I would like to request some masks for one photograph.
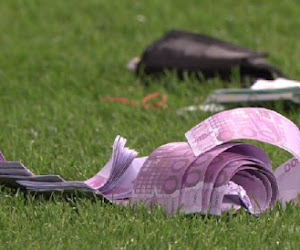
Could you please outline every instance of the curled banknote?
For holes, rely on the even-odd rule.
[[[112,156],[104,167],[93,177],[85,181],[66,181],[59,176],[53,175],[36,176],[21,163],[6,161],[1,153],[0,158],[0,184],[34,193],[48,193],[57,192],[74,193],[78,191],[104,197],[113,203],[126,205],[141,203],[151,207],[158,205],[164,207],[167,214],[186,213],[194,213],[220,215],[224,212],[232,209],[237,210],[241,208],[245,209],[251,214],[258,215],[273,207],[278,200],[284,204],[291,201],[296,202],[300,189],[300,133],[298,127],[285,117],[271,110],[260,108],[239,108],[221,112],[210,117],[197,125],[186,133],[187,142],[175,142],[160,146],[147,157],[137,158],[137,151],[125,147],[126,139],[117,136],[113,145]],[[274,145],[291,153],[293,158],[284,163],[273,172],[269,157],[258,147],[250,144],[236,141],[242,139],[256,140]]]

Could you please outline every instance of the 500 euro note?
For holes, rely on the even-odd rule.
[[[102,169],[93,177],[85,181],[67,181],[56,175],[35,175],[30,171],[20,162],[14,162],[6,161],[2,154],[0,165],[0,184],[13,188],[20,188],[29,192],[36,193],[42,193],[63,192],[67,194],[73,194],[78,191],[87,194],[92,194],[103,197],[109,200],[125,199],[130,197],[133,189],[133,182],[138,172],[146,159],[146,157],[136,158],[137,152],[126,147],[125,146],[127,140],[119,136],[117,136],[114,143],[112,155],[110,159]]]
[[[238,108],[213,115],[190,130],[186,134],[187,142],[173,142],[160,147],[147,157],[136,158],[137,152],[125,147],[126,140],[118,136],[114,142],[112,157],[104,167],[93,177],[83,182],[66,181],[57,175],[36,176],[20,163],[6,161],[2,155],[0,166],[0,183],[12,187],[17,187],[30,192],[42,193],[47,192],[73,192],[77,190],[102,196],[111,201],[117,203],[129,204],[142,203],[148,206],[162,205],[168,214],[175,214],[179,212],[221,215],[226,210],[244,208],[252,214],[260,214],[272,207],[279,200],[285,203],[292,200],[296,200],[300,191],[300,132],[296,125],[283,116],[271,110],[260,108]],[[294,157],[282,165],[273,173],[271,163],[268,156],[257,146],[235,141],[240,139],[251,139],[271,144],[284,149],[291,153]]]

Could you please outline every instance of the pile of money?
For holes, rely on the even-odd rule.
[[[267,102],[271,103],[281,101],[288,102],[289,106],[291,104],[300,105],[300,82],[290,80],[282,78],[278,78],[275,80],[268,80],[260,79],[255,82],[250,88],[237,88],[217,89],[210,95],[206,99],[203,104],[184,107],[178,109],[176,113],[180,116],[184,115],[185,113],[197,111],[210,112],[214,113],[219,112],[234,106],[242,104],[247,105],[263,105]]]
[[[273,207],[276,202],[280,201],[284,204],[291,201],[296,201],[300,191],[300,131],[294,123],[278,113],[264,108],[238,108],[215,114],[197,125],[186,133],[187,142],[173,142],[160,147],[147,157],[137,158],[137,151],[125,147],[126,139],[117,136],[113,145],[112,156],[105,166],[93,177],[85,181],[67,181],[56,175],[37,176],[30,172],[21,162],[9,162],[0,154],[0,184],[32,193],[47,193],[60,192],[70,194],[80,192],[100,196],[116,204],[132,205],[140,203],[150,207],[159,205],[163,207],[168,215],[180,213],[194,213],[219,215],[229,210],[245,209],[251,214],[258,215]],[[269,157],[259,147],[246,143],[235,141],[242,139],[256,140],[277,146],[290,152],[294,157],[280,166],[273,172]]]
[[[35,193],[44,193],[63,192],[66,194],[74,194],[76,192],[87,194],[91,193],[97,196],[102,196],[110,200],[130,199],[133,188],[133,182],[136,176],[147,157],[136,158],[137,152],[126,147],[125,146],[127,140],[117,135],[113,146],[113,150],[111,158],[101,170],[93,177],[85,181],[67,181],[57,175],[35,175],[30,171],[20,162],[6,161],[2,154],[0,158],[0,185],[4,185],[11,188],[19,188],[28,192]]]
[[[220,89],[216,90],[206,99],[205,104],[229,104],[244,103],[248,104],[255,103],[261,103],[267,101],[276,101],[281,100],[288,101],[292,102],[296,104],[300,104],[300,86],[283,88],[273,89]]]

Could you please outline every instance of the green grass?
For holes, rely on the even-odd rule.
[[[97,172],[110,157],[113,140],[119,134],[127,138],[129,146],[139,151],[141,155],[148,155],[157,147],[168,142],[185,140],[183,133],[210,115],[198,112],[181,117],[176,116],[176,108],[200,103],[213,89],[222,84],[216,79],[203,84],[187,78],[184,82],[178,82],[173,76],[151,81],[148,87],[126,70],[126,63],[133,57],[141,54],[145,47],[169,29],[174,28],[204,33],[225,40],[260,51],[270,52],[270,61],[279,67],[292,79],[300,79],[300,33],[299,0],[265,1],[228,0],[216,1],[207,0],[197,1],[166,0],[162,1],[117,1],[97,0],[75,1],[1,0],[0,8],[0,148],[8,160],[20,160],[36,174],[56,173],[69,180],[85,180]],[[218,249],[246,248],[296,248],[300,239],[300,206],[289,207],[284,212],[279,206],[259,218],[251,216],[242,211],[235,215],[229,214],[220,218],[182,215],[166,217],[161,209],[150,210],[141,207],[136,210],[104,204],[84,199],[67,202],[58,197],[51,201],[2,191],[0,197],[0,246],[4,249],[47,249],[51,248],[66,249],[195,249],[210,247]],[[101,102],[102,97],[122,96],[139,102],[147,93],[158,92],[167,94],[169,110],[160,112]],[[283,151],[261,143],[262,148],[267,151],[273,162],[274,168],[287,159],[287,154]],[[294,106],[288,114],[280,106],[276,109],[300,125],[299,109]]]

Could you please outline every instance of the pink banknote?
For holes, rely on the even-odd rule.
[[[187,142],[175,142],[163,145],[155,150],[147,157],[136,158],[137,152],[126,147],[126,140],[119,135],[115,140],[111,157],[105,166],[93,177],[85,181],[66,181],[56,175],[36,176],[20,163],[5,161],[4,156],[0,154],[0,184],[20,188],[29,192],[41,193],[62,192],[72,193],[76,191],[102,196],[114,203],[127,205],[141,203],[151,207],[159,205],[163,207],[167,214],[186,213],[194,213],[220,215],[224,212],[232,209],[237,210],[242,208],[253,214],[259,215],[273,206],[278,200],[284,204],[291,201],[296,202],[300,189],[300,133],[298,127],[291,121],[274,111],[262,108],[239,108],[221,112],[210,117],[197,125],[186,133]],[[273,174],[270,158],[258,147],[247,143],[237,142],[241,139],[256,140],[274,145],[290,152],[294,157],[277,168]]]
[[[13,188],[20,188],[32,193],[42,193],[63,192],[66,194],[72,194],[76,191],[86,194],[101,196],[111,201],[127,199],[132,196],[134,180],[137,174],[145,161],[147,157],[137,158],[137,151],[125,147],[126,141],[127,140],[117,135],[113,145],[112,155],[110,159],[102,169],[93,177],[85,181],[67,181],[56,175],[36,175],[29,171],[21,162],[14,162],[6,161],[2,155],[2,162],[0,159],[0,184]]]

